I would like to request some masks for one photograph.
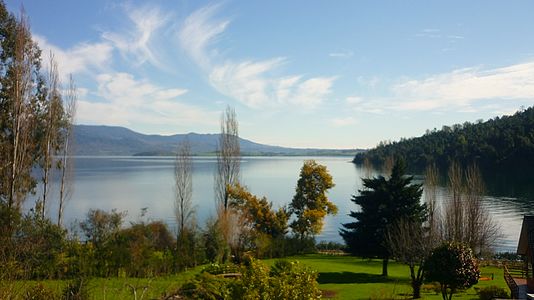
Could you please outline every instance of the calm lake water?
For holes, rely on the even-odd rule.
[[[141,208],[149,208],[146,217],[150,220],[163,220],[171,226],[175,225],[173,214],[173,195],[174,157],[76,157],[75,162],[75,177],[72,197],[65,210],[66,221],[67,225],[83,219],[89,209],[97,209],[127,211],[127,221],[139,220]],[[335,216],[327,216],[322,234],[316,240],[342,241],[338,233],[341,224],[354,221],[348,215],[349,211],[359,209],[349,200],[361,187],[361,178],[366,174],[363,169],[350,163],[351,157],[244,157],[241,166],[241,181],[255,195],[267,197],[274,207],[289,204],[294,194],[296,184],[303,161],[307,159],[315,159],[318,163],[326,165],[336,185],[329,193],[329,198],[339,207],[339,213]],[[534,213],[534,205],[531,200],[531,194],[518,188],[511,187],[513,182],[504,183],[504,189],[502,179],[496,188],[488,188],[489,192],[484,198],[484,204],[501,227],[503,235],[497,246],[499,251],[515,251],[523,215]],[[209,157],[194,158],[193,169],[193,201],[197,214],[198,224],[202,225],[211,216],[215,214],[213,182],[216,159]],[[57,213],[57,203],[50,203],[48,210],[54,220]],[[53,187],[50,199],[57,199],[57,187]],[[36,197],[27,200],[27,205],[32,205]],[[442,200],[446,198],[443,187],[440,193]],[[421,175],[415,178],[421,180]]]

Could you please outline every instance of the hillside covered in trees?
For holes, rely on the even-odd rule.
[[[430,163],[434,163],[439,167],[447,167],[451,161],[456,161],[462,164],[469,164],[475,162],[484,169],[515,170],[524,170],[528,167],[534,166],[534,107],[529,108],[521,110],[510,116],[497,117],[484,122],[456,124],[452,126],[443,126],[441,130],[429,130],[421,137],[405,139],[395,142],[382,142],[374,149],[356,155],[353,162],[357,164],[362,164],[367,160],[374,165],[382,165],[389,157],[403,157],[411,170],[422,170]]]

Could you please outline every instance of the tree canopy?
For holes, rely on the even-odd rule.
[[[268,235],[274,238],[284,236],[287,232],[287,222],[289,217],[284,207],[280,208],[276,211],[272,208],[272,203],[269,202],[266,197],[259,198],[251,193],[244,187],[239,184],[228,187],[228,192],[231,206],[244,214],[245,222],[259,233]]]
[[[337,207],[327,198],[326,192],[334,186],[332,177],[325,166],[319,164],[313,160],[306,160],[302,166],[299,179],[297,183],[296,192],[289,206],[290,212],[295,214],[296,218],[290,225],[294,233],[298,235],[302,238],[315,235],[321,232],[323,227],[324,217],[328,214],[337,214]]]
[[[32,168],[38,164],[44,153],[40,148],[42,139],[42,122],[46,105],[46,91],[43,76],[40,71],[41,65],[40,51],[37,46],[32,40],[28,25],[23,17],[17,19],[7,11],[3,1],[0,6],[0,126],[1,130],[0,139],[0,149],[2,153],[0,157],[0,200],[10,208],[19,209],[22,205],[27,193],[33,191],[36,185],[36,180],[31,173]]]

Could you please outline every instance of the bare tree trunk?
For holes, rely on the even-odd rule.
[[[412,289],[414,298],[420,298],[420,291],[425,275],[424,267],[425,261],[434,247],[431,236],[426,234],[427,233],[421,222],[405,219],[401,219],[389,228],[387,238],[387,245],[393,258],[409,266]]]
[[[232,247],[236,245],[239,238],[240,231],[239,216],[238,212],[233,211],[229,206],[229,187],[239,183],[240,167],[240,162],[241,158],[240,149],[237,117],[234,109],[227,107],[221,118],[221,130],[217,152],[217,167],[215,175],[215,190],[218,219],[218,223],[223,236],[228,246]],[[229,253],[226,253],[225,257],[229,257]]]
[[[12,131],[11,152],[11,159],[9,160],[10,172],[7,186],[9,186],[8,199],[8,207],[13,209],[20,210],[29,186],[29,170],[32,164],[31,150],[32,144],[31,138],[34,120],[34,116],[31,112],[30,106],[32,85],[32,67],[33,47],[31,47],[30,32],[23,11],[16,27],[15,52],[13,65],[14,81],[10,93],[12,97],[12,105],[11,110],[12,114],[11,123]]]
[[[480,237],[480,232],[479,232],[483,216],[482,213],[482,197],[484,190],[483,184],[479,170],[474,164],[466,170],[466,192],[465,196],[466,214],[465,222],[466,232],[466,243],[478,254],[476,247],[479,247]]]
[[[51,183],[51,172],[54,162],[54,156],[59,145],[58,137],[59,138],[58,132],[63,112],[62,111],[59,77],[58,67],[56,62],[52,53],[51,52],[49,58],[50,68],[48,78],[48,92],[46,96],[45,109],[44,137],[43,144],[43,159],[41,167],[43,174],[42,180],[43,192],[40,205],[41,209],[41,215],[44,219],[46,211],[47,200]]]
[[[194,211],[192,203],[192,193],[193,189],[192,184],[192,166],[191,147],[188,140],[185,140],[179,145],[175,160],[175,204],[174,202],[175,215],[178,226],[178,237],[185,231],[187,224],[193,216]]]
[[[179,144],[175,160],[175,167],[174,171],[175,185],[175,200],[174,204],[175,216],[177,222],[176,259],[175,269],[178,270],[191,264],[191,256],[195,256],[189,242],[191,238],[189,235],[193,234],[194,227],[193,223],[194,215],[194,208],[192,202],[192,193],[193,189],[192,182],[192,176],[193,168],[190,142],[186,139]],[[181,257],[181,262],[178,261],[178,257]]]
[[[487,211],[483,206],[482,200],[484,193],[484,184],[481,174],[476,165],[472,165],[464,172],[457,163],[453,163],[449,171],[449,192],[451,196],[444,212],[444,222],[445,240],[468,244],[478,255],[489,249],[500,235],[500,230],[498,226],[492,219]]]
[[[433,245],[437,245],[441,239],[442,234],[440,227],[441,220],[440,215],[440,208],[437,201],[437,190],[439,178],[439,173],[437,169],[434,164],[432,164],[427,166],[425,173],[424,190],[424,196],[428,211],[427,228],[428,226],[428,241]]]
[[[463,173],[461,168],[457,162],[453,162],[449,169],[449,183],[450,199],[446,206],[446,226],[447,230],[446,235],[446,239],[451,241],[464,242],[464,211],[462,197],[464,192],[463,187]]]
[[[500,235],[500,230],[484,207],[482,202],[485,188],[482,176],[476,164],[474,164],[466,169],[466,196],[466,220],[467,234],[468,238],[466,242],[476,254],[480,254],[491,247],[495,241]]]
[[[382,276],[387,277],[388,275],[388,267],[387,269],[388,265],[389,257],[385,257],[384,259],[383,257],[382,264]]]
[[[66,95],[64,104],[65,114],[65,124],[63,130],[63,143],[61,152],[61,173],[58,212],[58,226],[62,226],[64,209],[67,201],[72,196],[73,170],[72,152],[74,135],[73,137],[74,122],[76,113],[77,94],[76,87],[71,75],[69,78],[69,84]]]
[[[240,159],[241,161],[238,127],[238,123],[234,109],[227,107],[221,118],[221,130],[217,152],[217,171],[215,175],[215,189],[217,201],[225,211],[228,207],[228,187],[239,182],[240,168]]]

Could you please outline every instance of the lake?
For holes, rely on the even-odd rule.
[[[67,226],[84,218],[89,209],[96,209],[128,211],[127,222],[139,220],[141,209],[146,207],[148,212],[144,220],[163,220],[171,226],[175,226],[173,211],[174,191],[174,157],[76,157],[73,194],[65,209],[65,222]],[[339,208],[338,215],[326,217],[324,231],[318,236],[316,240],[342,241],[338,233],[341,224],[354,221],[348,215],[349,211],[358,209],[349,199],[361,188],[361,178],[365,173],[363,169],[351,163],[352,157],[243,157],[241,167],[241,181],[254,195],[267,197],[275,207],[289,204],[295,192],[295,187],[303,161],[307,159],[315,159],[318,163],[326,165],[336,185],[329,193],[329,197]],[[534,207],[528,193],[516,193],[520,189],[509,187],[514,184],[510,182],[504,184],[506,188],[490,189],[483,201],[493,217],[501,226],[503,236],[497,245],[498,251],[515,251],[523,215],[534,213]],[[193,202],[196,209],[198,224],[202,225],[209,218],[215,215],[215,206],[213,184],[216,165],[216,157],[195,157],[193,161]],[[57,203],[50,203],[48,210],[54,220],[57,216]],[[49,199],[57,199],[58,188],[54,185]],[[36,196],[31,196],[26,203],[26,207],[33,205]],[[441,187],[441,199],[445,197]],[[422,180],[422,176],[416,176],[417,180]]]

